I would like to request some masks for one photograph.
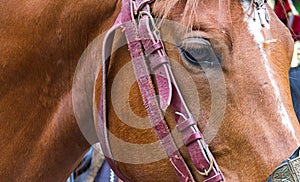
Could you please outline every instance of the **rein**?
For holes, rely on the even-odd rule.
[[[180,154],[164,118],[165,111],[170,106],[175,114],[176,126],[177,130],[182,134],[183,140],[194,166],[203,177],[205,182],[215,182],[224,181],[224,177],[219,168],[213,156],[203,138],[203,136],[185,102],[177,84],[170,66],[170,62],[160,38],[159,32],[155,25],[153,18],[150,11],[150,4],[155,0],[123,0],[121,12],[118,17],[112,29],[108,31],[103,44],[102,92],[100,104],[98,112],[99,112],[98,132],[100,143],[107,160],[111,167],[119,178],[126,182],[130,181],[118,168],[113,159],[110,149],[108,138],[106,108],[106,83],[109,66],[109,56],[112,45],[113,34],[116,29],[121,28],[124,30],[130,53],[135,76],[139,86],[145,108],[150,119],[151,124],[157,135],[180,181],[195,181],[195,180],[186,162]],[[153,82],[151,75],[155,75],[156,85]],[[158,94],[161,99],[156,99]],[[156,86],[158,93],[154,90]]]

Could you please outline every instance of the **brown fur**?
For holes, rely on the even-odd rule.
[[[1,2],[0,7],[0,43],[0,96],[0,139],[0,181],[64,181],[90,145],[82,135],[76,123],[73,111],[71,87],[76,65],[85,48],[98,35],[111,27],[120,9],[120,1],[45,1],[37,2],[16,0]],[[277,164],[290,155],[297,145],[288,132],[281,126],[278,114],[273,112],[277,110],[276,100],[260,59],[257,55],[258,49],[246,31],[246,25],[243,21],[243,13],[238,1],[189,0],[185,9],[186,1],[161,0],[156,2],[153,8],[154,13],[162,12],[163,17],[192,26],[198,34],[210,40],[216,53],[222,57],[222,68],[225,73],[227,97],[226,113],[218,134],[209,145],[228,181],[264,181]],[[280,86],[280,90],[283,102],[289,113],[299,139],[299,126],[294,115],[289,91],[288,74],[292,43],[287,29],[271,14],[272,36],[279,40],[275,43],[266,45],[270,53],[271,66],[276,74],[275,78]],[[118,163],[123,172],[134,181],[173,181],[178,180],[167,158],[150,164],[132,164]],[[120,139],[138,144],[145,144],[158,141],[152,129],[143,130],[130,127],[121,122],[110,104],[109,111],[109,129]],[[197,86],[201,103],[199,122],[201,129],[206,124],[210,113],[210,95],[208,82],[200,74],[196,74],[188,63],[181,60],[177,50],[170,45],[166,45],[170,57],[186,67]],[[126,48],[122,48],[114,55],[109,76],[109,87],[108,94],[110,94],[113,79],[129,58]],[[148,153],[141,154],[137,151],[129,151],[112,143],[112,149],[115,156],[137,159],[149,158],[154,153],[162,155],[160,147],[155,148]],[[139,116],[144,117],[145,113],[137,87],[135,84],[131,89],[129,100],[131,109]],[[173,115],[168,112],[167,116],[170,126],[174,126]],[[95,102],[99,101],[99,92],[101,85],[98,81]],[[196,179],[201,180],[197,173],[193,170]],[[220,4],[222,11],[216,16]],[[121,93],[123,85],[117,85]],[[189,18],[190,6],[193,13]],[[160,7],[167,7],[163,12]],[[188,159],[183,147],[184,156]],[[128,81],[125,77],[124,84]],[[125,113],[127,108],[123,108]]]
[[[71,89],[74,72],[79,58],[89,42],[98,34],[111,26],[119,10],[116,1],[90,1],[86,2],[80,1],[43,1],[38,3],[34,1],[23,1],[18,0],[1,2],[0,9],[1,15],[0,20],[1,24],[0,29],[1,34],[0,61],[0,116],[0,135],[1,139],[0,146],[0,181],[61,181],[65,180],[90,145],[82,135],[75,120],[72,105]]]

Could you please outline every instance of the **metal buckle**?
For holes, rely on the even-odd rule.
[[[254,0],[253,3],[256,7],[257,8],[261,8],[263,6],[266,1],[264,0]]]
[[[300,157],[298,157],[294,159],[291,159],[282,164],[283,165],[278,166],[272,174],[271,177],[271,182],[285,181],[288,182],[299,182],[300,180]]]
[[[206,170],[205,168],[204,171],[201,171],[197,169],[198,173],[203,176],[208,176],[211,171],[212,171],[214,164],[213,157],[209,154],[211,153],[206,152],[208,151],[208,147],[207,145],[204,149],[207,154],[207,156],[209,159],[209,163],[210,165],[208,169]]]
[[[298,182],[300,179],[300,157],[297,157],[297,158],[290,160],[289,163],[291,171],[295,179],[297,179]]]
[[[290,182],[294,182],[294,179],[292,174],[289,168],[289,167],[288,163],[284,163],[283,165],[278,166],[274,172],[272,173],[271,178],[271,182],[276,182],[285,180]]]
[[[260,22],[262,27],[265,27],[266,24],[269,24],[270,17],[266,7],[265,6],[266,0],[254,0],[253,3],[254,8],[255,12],[253,14],[253,20],[256,21],[256,17],[257,15]]]
[[[133,0],[132,3],[133,1],[134,10],[134,14],[137,15],[139,11],[141,11],[146,4],[149,4],[155,1],[153,0]]]

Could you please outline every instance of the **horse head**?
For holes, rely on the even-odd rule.
[[[228,1],[224,2],[216,1],[155,1],[152,5],[152,13],[163,20],[158,21],[167,54],[170,58],[173,72],[189,108],[196,119],[205,139],[209,143],[209,147],[226,179],[230,181],[259,181],[268,177],[280,162],[292,154],[299,144],[299,125],[293,111],[289,90],[288,73],[292,52],[293,41],[287,28],[278,20],[273,12],[264,2],[240,1]],[[107,99],[109,99],[108,112],[109,139],[113,156],[120,171],[126,171],[124,175],[133,180],[175,180],[176,176],[169,160],[161,149],[160,143],[152,127],[147,121],[147,115],[138,86],[131,67],[131,58],[123,36],[115,38],[124,46],[117,46],[110,58],[111,62],[109,68],[107,88]],[[174,129],[176,117],[182,117],[177,113],[173,113],[166,107],[165,118],[180,151],[196,179],[202,181],[201,175],[194,165],[190,160],[187,150],[182,144],[180,134]],[[96,90],[102,90],[99,85]],[[165,102],[160,97],[159,102]],[[126,30],[126,25],[121,32]]]
[[[156,101],[161,107],[163,116],[182,157],[195,180],[200,181],[204,179],[190,157],[190,151],[183,145],[182,134],[176,130],[176,121],[193,116],[215,160],[227,181],[257,181],[266,180],[279,163],[290,155],[299,145],[300,128],[294,113],[289,90],[288,73],[292,52],[293,41],[289,32],[264,1],[236,0],[221,1],[213,0],[159,0],[150,2],[151,14],[156,19],[149,19],[149,29],[158,28],[163,45],[158,43],[155,49],[164,47],[174,77],[165,94],[158,94]],[[63,181],[78,163],[85,151],[98,140],[96,133],[100,133],[101,109],[101,95],[103,91],[102,50],[105,40],[111,40],[110,28],[117,19],[123,5],[121,1],[47,1],[36,3],[29,1],[3,1],[0,6],[1,37],[0,54],[0,101],[0,139],[0,177],[1,181],[13,180],[22,181]],[[107,137],[111,150],[111,155],[122,174],[132,181],[176,181],[180,170],[176,170],[169,159],[149,121],[147,115],[131,63],[131,58],[123,32],[128,32],[124,26],[116,29],[109,56],[104,58],[110,60],[106,78],[106,103]],[[174,93],[177,94],[174,79],[186,104],[175,106]],[[157,92],[161,89],[153,74],[153,89]],[[186,113],[174,112],[170,105],[179,110],[185,109],[191,111]],[[134,17],[138,19],[149,15],[147,13]],[[140,4],[131,7],[138,12]],[[162,74],[162,80],[172,78]]]

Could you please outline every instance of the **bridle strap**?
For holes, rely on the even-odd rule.
[[[126,22],[123,25],[125,29],[125,35],[127,40],[128,46],[132,60],[132,64],[134,69],[134,73],[139,86],[143,101],[151,123],[157,135],[160,140],[171,163],[180,181],[195,181],[186,164],[183,158],[179,152],[175,143],[169,131],[169,129],[164,118],[164,114],[162,111],[156,96],[154,85],[152,81],[144,53],[143,43],[147,43],[148,39],[144,39],[144,37],[140,37],[146,30],[146,25],[144,21],[144,17],[142,17],[137,24],[133,18],[132,4],[128,4],[128,1],[124,0],[123,3],[127,5],[125,5],[126,10],[123,11],[123,22]],[[145,4],[145,6],[141,10],[145,12],[150,12],[149,4]]]
[[[214,158],[209,150],[207,145],[204,140],[201,133],[198,128],[196,123],[185,102],[174,77],[165,50],[162,45],[159,35],[157,34],[158,30],[154,28],[154,31],[149,31],[149,24],[151,21],[150,9],[149,6],[146,10],[145,7],[141,12],[142,18],[140,18],[138,28],[139,39],[140,39],[144,49],[144,56],[146,53],[149,62],[150,68],[155,76],[156,82],[158,89],[161,103],[167,103],[169,102],[163,99],[172,98],[171,103],[170,103],[175,114],[178,112],[180,117],[176,116],[177,128],[181,133],[183,135],[184,141],[194,165],[205,178],[205,181],[223,181],[223,176]],[[161,109],[165,111],[164,105],[161,105]],[[154,47],[159,47],[155,50],[152,49]],[[151,50],[151,54],[148,53],[148,50]],[[169,148],[164,147],[166,151]],[[155,63],[155,67],[154,68],[153,63]],[[181,127],[185,125],[184,129]],[[169,106],[168,103],[165,107]],[[153,24],[152,27],[156,27]],[[144,87],[141,84],[140,87]],[[172,87],[169,86],[171,83]],[[142,90],[144,88],[139,88]],[[150,47],[151,49],[147,49]]]
[[[153,2],[153,0],[138,0],[134,1],[126,0],[122,0],[122,9],[114,27],[115,30],[117,25],[121,25],[124,30],[132,60],[135,76],[139,86],[143,101],[152,125],[180,181],[195,181],[186,163],[178,150],[164,118],[164,113],[169,105],[176,115],[177,128],[183,137],[183,141],[187,148],[193,163],[198,170],[200,174],[204,176],[206,182],[216,182],[225,180],[219,168],[202,136],[192,115],[188,109],[171,70],[170,64],[157,30],[152,31],[150,27],[156,27],[151,21],[150,7],[149,3]],[[99,108],[99,117],[98,127],[100,128],[99,135],[100,142],[104,153],[111,167],[118,176],[125,182],[129,181],[115,165],[110,149],[107,132],[106,99],[106,83],[109,61],[106,57],[112,45],[107,45],[107,40],[112,35],[107,35],[104,41],[103,54],[102,92],[101,101]],[[160,98],[158,101],[150,72],[155,75],[156,83]],[[153,26],[149,26],[151,22]],[[139,20],[136,22],[135,18]]]
[[[205,178],[204,182],[214,182],[223,181],[224,179],[223,175],[220,170],[217,164],[204,139],[202,134],[199,130],[195,121],[190,112],[186,108],[184,101],[182,98],[181,93],[178,88],[176,82],[173,85],[173,93],[171,105],[174,112],[180,114],[175,117],[177,123],[177,127],[178,131],[182,134],[183,138],[183,142],[187,148],[188,151],[194,165],[198,170],[201,175]]]
[[[133,8],[134,8],[133,10],[136,15],[139,11],[140,11],[147,5],[155,1],[156,0],[134,0],[136,1],[132,1],[133,5],[134,5]]]
[[[121,19],[120,21],[121,14],[120,14],[116,21],[114,25],[107,33],[104,38],[102,50],[102,89],[98,111],[98,120],[96,128],[98,130],[97,132],[101,147],[105,157],[107,161],[111,168],[114,172],[122,181],[126,182],[130,182],[130,181],[121,171],[115,163],[111,152],[108,137],[107,122],[107,118],[106,105],[107,107],[106,98],[106,90],[107,85],[106,84],[108,69],[110,61],[109,57],[111,52],[115,31],[120,27]]]

